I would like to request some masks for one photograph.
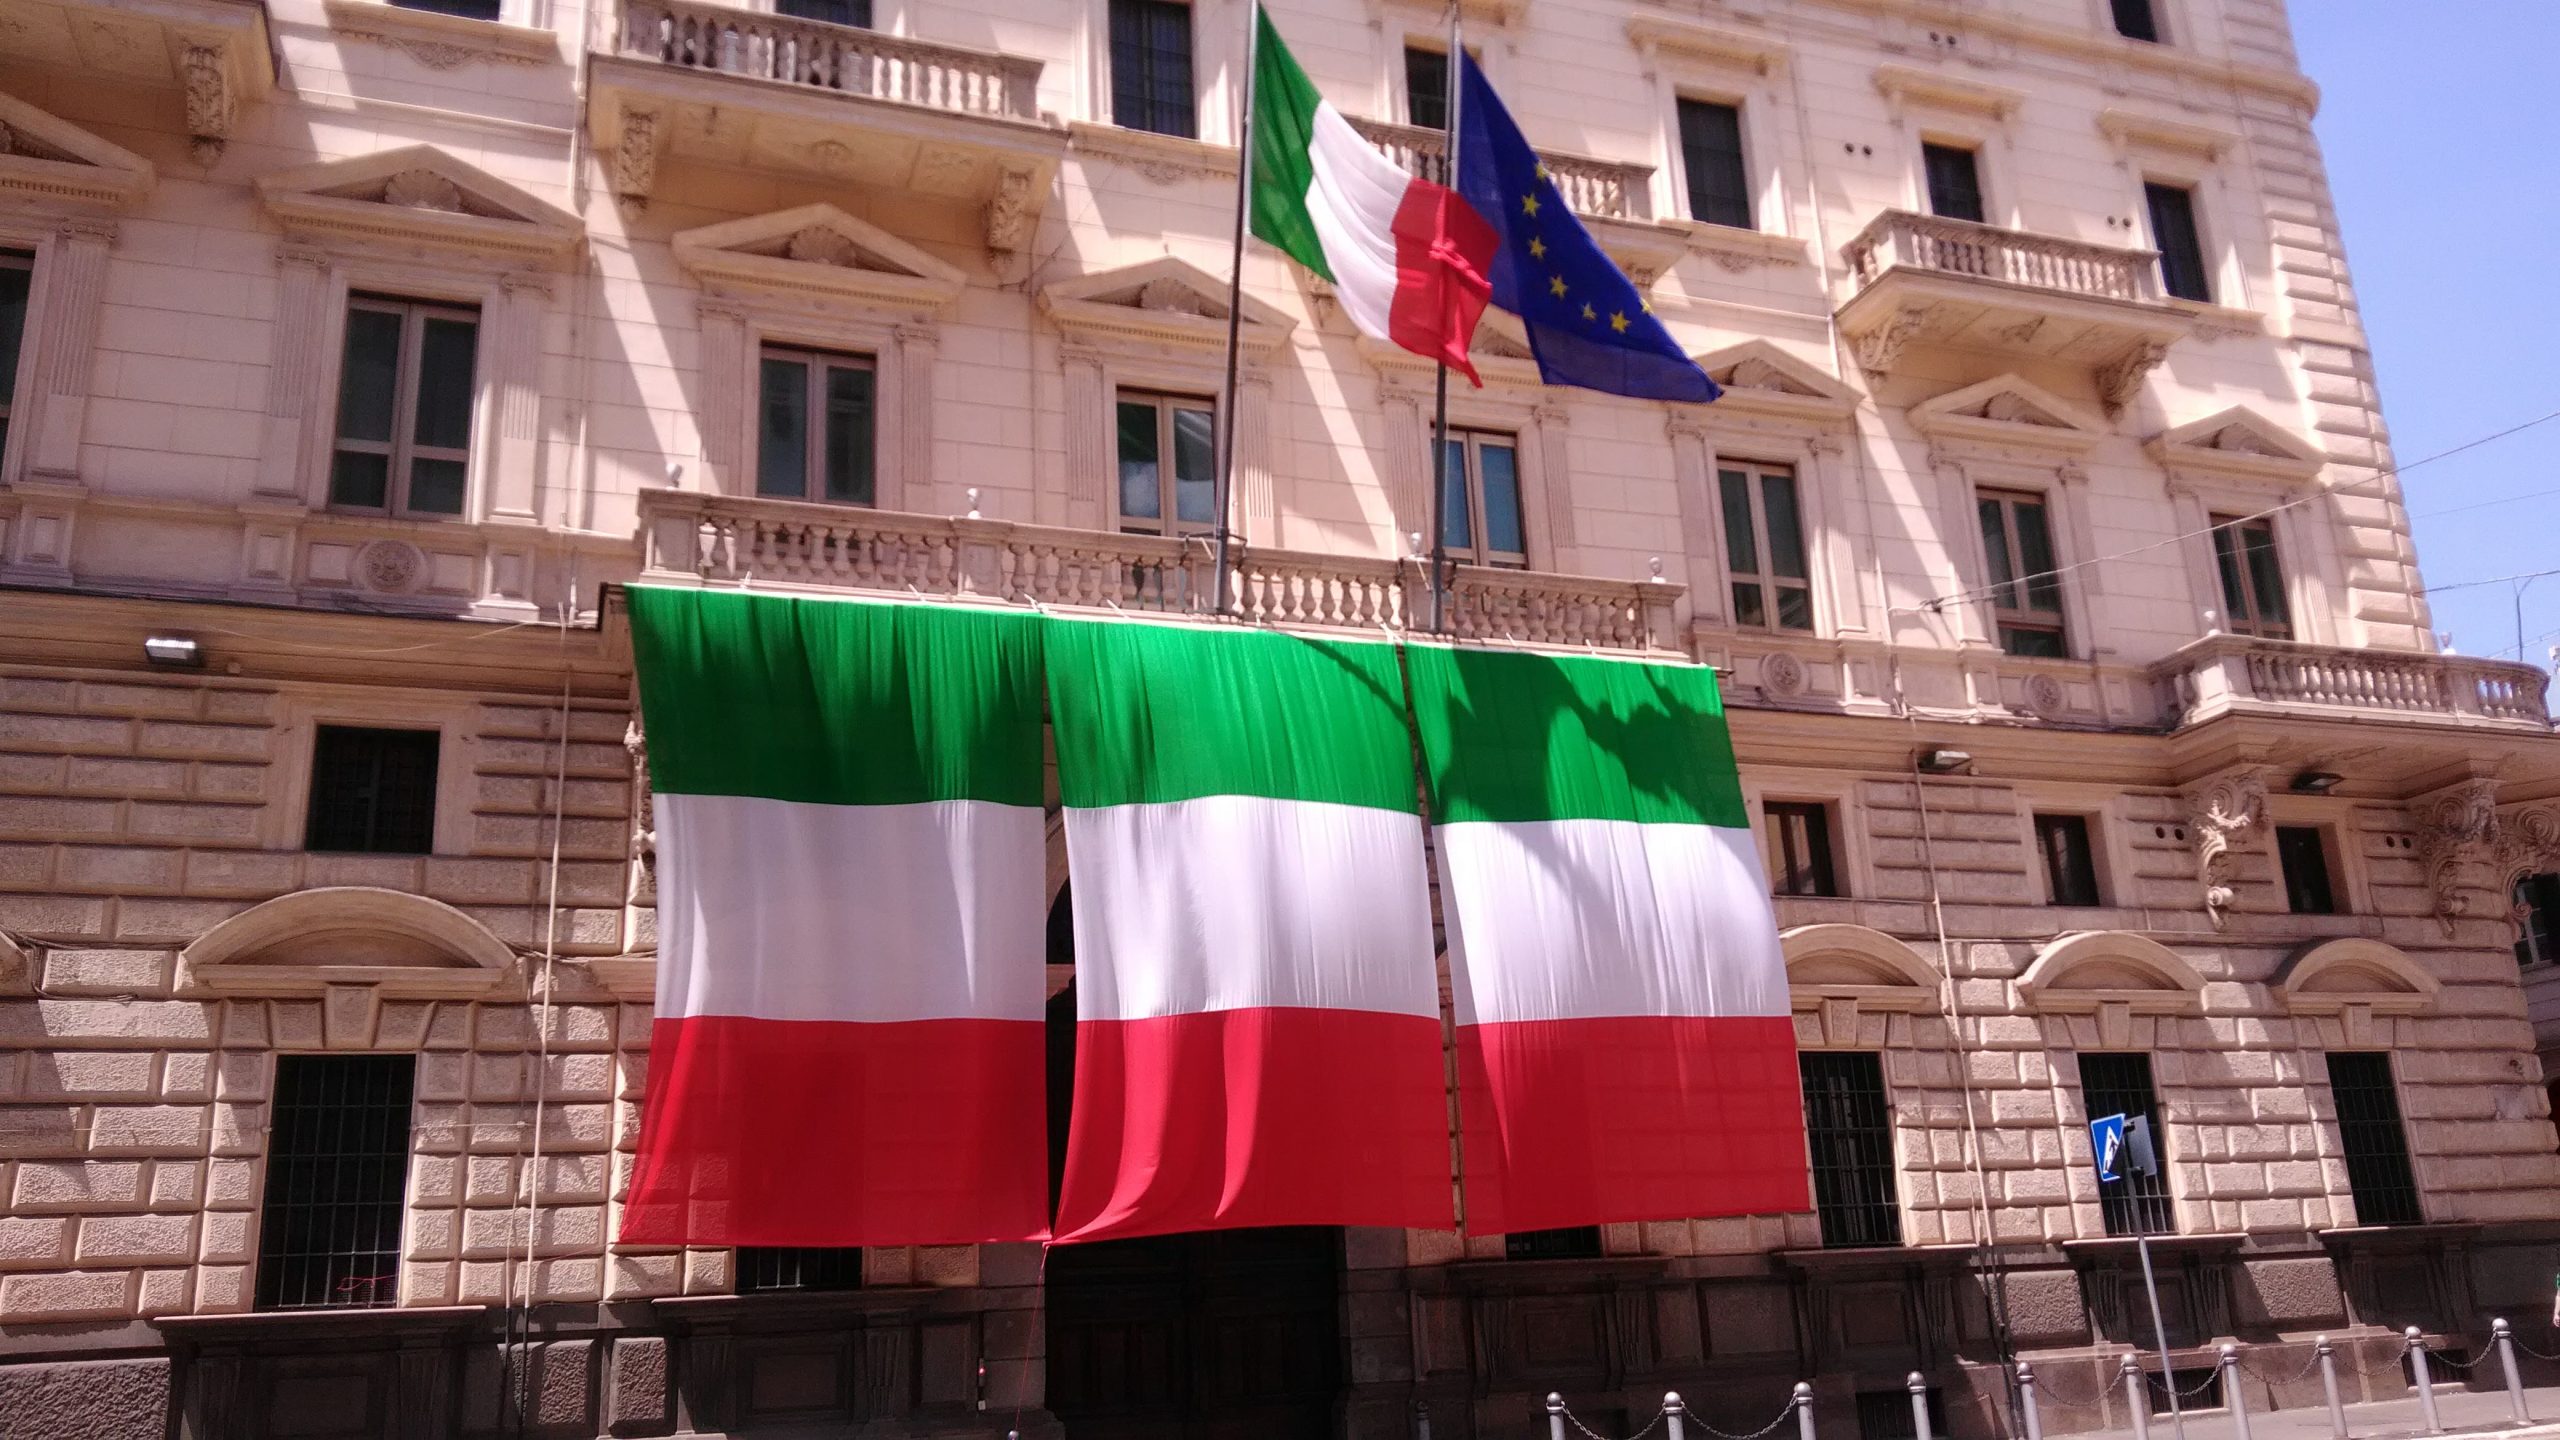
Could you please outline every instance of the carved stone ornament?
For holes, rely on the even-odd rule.
[[[88,163],[54,146],[47,144],[35,135],[0,122],[0,155],[61,162]]]
[[[2163,341],[2144,341],[2119,359],[2098,368],[2095,376],[2098,388],[2110,415],[2120,412],[2138,395],[2150,372],[2166,360],[2169,346]]]
[[[2496,807],[2497,782],[2492,779],[2475,779],[2456,783],[2415,803],[2412,808],[2418,824],[2418,855],[2434,901],[2434,911],[2449,938],[2458,920],[2470,912],[2470,866],[2491,858],[2500,828]]]
[[[651,786],[644,730],[636,716],[625,730],[624,745],[632,766],[635,803],[633,901],[644,904],[654,903],[656,845],[653,790]]]
[[[2267,798],[2264,779],[2253,770],[2229,770],[2190,787],[2184,793],[2186,822],[2192,831],[2203,898],[2211,924],[2218,930],[2225,928],[2227,908],[2233,903],[2236,860],[2233,851],[2251,829],[2264,827]]]
[[[1005,253],[1019,251],[1029,243],[1033,174],[1026,168],[1008,165],[999,171],[994,192],[987,204],[985,218],[986,240],[989,250]]]
[[[812,226],[794,233],[785,244],[784,255],[791,260],[856,269],[860,254],[851,239],[837,231],[820,226]]]
[[[657,133],[659,118],[654,111],[634,111],[624,113],[621,134],[612,154],[613,187],[625,210],[635,214],[642,210],[654,188],[657,163]]]
[[[234,122],[237,100],[219,47],[206,44],[188,44],[181,57],[187,128],[192,138],[190,151],[197,164],[209,167],[219,159]]]
[[[1805,689],[1806,675],[1801,661],[1791,654],[1777,653],[1763,658],[1760,665],[1760,685],[1763,691],[1774,697],[1789,698],[1800,696]]]
[[[2041,718],[2050,720],[2060,716],[2066,708],[2067,694],[2061,682],[2055,676],[2039,674],[2029,677],[2024,686],[2024,698],[2029,711]]]
[[[423,167],[397,172],[385,182],[381,196],[382,203],[399,207],[467,214],[461,190],[451,179]]]
[[[1855,338],[1855,347],[1860,367],[1872,375],[1881,377],[1892,371],[1910,342],[1917,336],[1927,323],[1929,312],[1924,308],[1899,308],[1882,326]]]
[[[359,556],[359,572],[370,589],[387,593],[406,593],[414,586],[424,567],[423,555],[416,547],[404,541],[384,539],[371,542],[364,547]]]
[[[2560,805],[2544,805],[2509,812],[2499,817],[2494,845],[2497,876],[2501,883],[2500,893],[2508,899],[2510,919],[2520,928],[2529,920],[2524,908],[2513,901],[2518,883],[2531,876],[2560,870]]]

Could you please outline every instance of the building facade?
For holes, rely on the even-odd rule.
[[[0,1432],[77,1436],[779,1434],[1386,1437],[1542,1434],[1544,1394],[1623,1434],[1675,1387],[1713,1424],[1747,1433],[1808,1380],[1824,1434],[1907,1434],[1913,1370],[1966,1440],[2011,1429],[2007,1366],[2033,1361],[2055,1433],[2127,1424],[2118,1360],[2150,1338],[2131,1237],[2155,1235],[2176,1386],[2214,1405],[2213,1348],[2241,1344],[2255,1402],[2302,1403],[2308,1336],[2346,1336],[2358,1394],[2399,1393],[2402,1326],[2463,1349],[2503,1310],[2539,1345],[2560,1241],[2560,1162],[2544,1086],[2560,1039],[2560,765],[2539,670],[2445,654],[2431,633],[2366,345],[2279,0],[1459,0],[1463,33],[1586,223],[1727,394],[1678,408],[1540,386],[1517,327],[1490,317],[1451,408],[1449,629],[1471,641],[1691,657],[1718,667],[1780,906],[1803,1058],[1817,1212],[1511,1236],[1365,1230],[1254,1232],[1102,1246],[739,1253],[616,1246],[648,1056],[653,938],[649,802],[617,587],[628,581],[1184,613],[1209,604],[1212,455],[1232,433],[1241,620],[1310,629],[1416,630],[1428,610],[1432,372],[1358,338],[1323,285],[1256,245],[1228,302],[1245,8],[1234,0],[436,0],[0,0],[0,1272]],[[1274,18],[1324,94],[1404,165],[1442,169],[1447,11],[1422,0],[1278,0]],[[2147,1117],[2164,1173],[2100,1185],[2084,1122]],[[1072,975],[1063,908],[1053,916],[1052,991]]]

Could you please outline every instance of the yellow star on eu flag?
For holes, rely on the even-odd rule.
[[[1596,320],[1596,313],[1591,305],[1587,303],[1582,307],[1582,316],[1587,321]]]
[[[1532,217],[1537,215],[1539,208],[1539,201],[1534,194],[1522,196],[1522,205],[1525,214]]]
[[[1536,177],[1542,181],[1552,180],[1551,172],[1544,163],[1540,162],[1536,167]]]
[[[1640,307],[1644,313],[1651,314],[1652,310],[1650,303],[1649,297],[1640,297]]]
[[[1567,291],[1566,283],[1561,276],[1551,276],[1549,282],[1551,293],[1557,298],[1563,298]]]
[[[1610,323],[1614,332],[1623,333],[1628,329],[1629,322],[1623,312],[1613,312],[1610,318]]]
[[[1528,249],[1533,258],[1543,259],[1547,253],[1542,239],[1533,236],[1528,245]]]

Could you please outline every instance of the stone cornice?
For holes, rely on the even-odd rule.
[[[2210,59],[2172,46],[2131,40],[2091,29],[2046,24],[1973,6],[1958,6],[1946,0],[1823,0],[1836,8],[1867,16],[1887,16],[1919,24],[1946,27],[2084,61],[2113,63],[2153,74],[2180,77],[2268,97],[2298,106],[2308,115],[2318,110],[2319,86],[2306,75],[2272,68]]]

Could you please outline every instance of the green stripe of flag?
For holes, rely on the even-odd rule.
[[[1413,646],[1405,651],[1436,822],[1600,819],[1742,827],[1747,824],[1732,746],[1712,670],[1609,660]]]
[[[1307,196],[1313,183],[1313,127],[1322,98],[1281,40],[1266,11],[1257,5],[1258,32],[1253,101],[1254,184],[1251,196],[1251,233],[1286,253],[1328,281],[1335,279],[1308,210]]]
[[[1045,653],[1064,804],[1084,808],[1230,795],[1338,803],[1414,812],[1418,799],[1394,649],[1386,644],[1313,640],[1269,632],[1064,620],[1052,622]]]
[[[652,781],[658,792],[735,795],[846,805],[885,805],[968,799],[1027,806],[1042,804],[1041,705],[1041,622],[1038,617],[973,610],[635,587],[627,592]]]

